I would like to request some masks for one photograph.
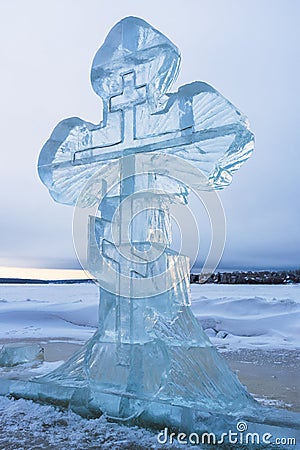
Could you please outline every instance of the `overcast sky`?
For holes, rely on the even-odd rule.
[[[64,118],[75,116],[96,123],[101,119],[101,101],[92,90],[90,83],[90,67],[94,55],[112,26],[123,17],[130,15],[140,16],[164,33],[180,48],[182,56],[181,72],[174,88],[196,80],[206,81],[217,89],[249,117],[256,140],[255,154],[234,177],[233,184],[220,193],[227,219],[227,241],[221,267],[242,268],[300,267],[300,212],[299,208],[300,168],[300,116],[299,112],[300,88],[300,26],[300,2],[296,0],[154,0],[150,1],[130,0],[123,1],[81,0],[0,0],[0,51],[1,177],[0,265],[32,267],[78,268],[72,242],[72,208],[54,203],[37,176],[36,165],[39,151],[57,123]]]

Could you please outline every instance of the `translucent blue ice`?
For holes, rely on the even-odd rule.
[[[20,364],[29,363],[36,364],[42,361],[44,357],[44,349],[38,344],[26,343],[10,343],[4,344],[0,351],[0,367],[10,367],[15,366]]]
[[[178,428],[197,432],[214,424],[214,431],[225,428],[233,417],[239,417],[244,411],[257,422],[258,406],[213,347],[190,309],[189,274],[189,259],[171,249],[170,203],[187,203],[190,190],[213,190],[222,188],[230,183],[234,172],[245,162],[252,152],[254,139],[245,116],[211,86],[199,81],[180,87],[176,93],[169,90],[179,71],[180,54],[175,45],[161,33],[140,18],[127,17],[115,25],[96,54],[92,65],[91,78],[93,89],[103,102],[103,120],[97,125],[73,117],[59,123],[41,152],[38,165],[39,175],[55,201],[80,208],[96,208],[89,218],[88,229],[80,229],[79,238],[83,241],[87,235],[87,267],[97,280],[100,291],[99,328],[91,340],[77,353],[54,372],[14,388],[21,395],[67,405],[81,414],[89,416],[104,413],[113,419],[145,425]]]
[[[77,118],[66,119],[59,123],[41,152],[39,162],[39,174],[55,201],[74,206],[86,183],[101,167],[125,155],[153,152],[177,156],[191,162],[202,171],[207,179],[207,188],[218,189],[230,184],[232,175],[251,154],[254,141],[253,134],[249,131],[247,118],[217,91],[206,83],[197,81],[180,87],[178,92],[170,93],[169,89],[177,77],[180,63],[180,53],[174,44],[142,19],[129,17],[122,20],[112,28],[105,41],[96,54],[92,65],[91,76],[93,89],[103,102],[103,119],[98,126]]]

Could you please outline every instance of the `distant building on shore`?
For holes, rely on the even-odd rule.
[[[205,283],[222,284],[279,284],[296,283],[300,283],[300,269],[296,270],[280,271],[249,271],[245,272],[241,271],[225,272],[219,272],[211,274],[190,274],[190,283],[197,283],[201,284]]]

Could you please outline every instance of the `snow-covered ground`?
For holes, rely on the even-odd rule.
[[[211,340],[221,350],[236,350],[240,348],[257,349],[281,349],[292,350],[300,348],[300,285],[219,285],[207,284],[205,285],[192,285],[192,308]]]
[[[84,419],[69,411],[60,411],[53,406],[37,404],[27,400],[16,400],[0,397],[0,450],[7,450],[94,450],[126,450],[179,449],[177,443],[158,445],[157,433],[136,427],[128,427],[109,422],[103,417],[91,420]],[[181,445],[180,448],[191,449],[196,447],[188,445]],[[198,450],[202,449],[197,446]]]
[[[300,348],[300,285],[208,285],[192,285],[192,309],[213,342],[222,350],[235,350],[239,348],[262,349],[283,349],[292,350]],[[98,299],[98,290],[95,284],[73,284],[67,285],[51,284],[49,285],[0,285],[0,341],[9,341],[17,339],[47,338],[54,339],[66,339],[72,341],[85,341],[93,334],[97,325]]]
[[[85,284],[50,284],[40,285],[26,284],[20,285],[0,284],[0,340],[26,339],[37,338],[62,338],[85,342],[94,332],[97,325],[98,300],[98,290],[95,284]]]
[[[253,285],[213,285],[192,285],[192,309],[210,337],[220,350],[225,351],[228,361],[240,348],[246,359],[236,361],[239,375],[243,376],[242,369],[246,365],[246,376],[253,361],[257,371],[255,379],[245,376],[245,383],[256,396],[266,396],[263,401],[280,407],[283,398],[283,409],[300,394],[294,381],[296,371],[295,364],[299,360],[300,338],[300,285],[257,286]],[[130,450],[168,448],[193,448],[186,445],[157,445],[157,433],[137,428],[131,428],[107,422],[104,418],[92,420],[84,419],[68,411],[60,411],[56,408],[48,405],[40,405],[24,400],[16,400],[0,397],[0,450],[25,450],[42,449],[69,450],[80,449],[126,449]],[[51,284],[49,285],[0,285],[0,343],[36,339],[40,342],[66,341],[70,343],[83,343],[93,334],[97,325],[98,301],[98,288],[93,284],[77,284],[63,285]],[[292,361],[291,368],[287,370],[288,365],[283,361],[275,375],[273,371],[277,368],[278,358],[272,359],[274,355],[282,354],[287,361]],[[53,369],[58,363],[48,362],[42,367],[37,367],[35,371]],[[257,376],[264,377],[259,381],[261,385],[256,393]],[[263,360],[267,367],[261,367],[258,360]],[[280,396],[279,389],[285,391]]]

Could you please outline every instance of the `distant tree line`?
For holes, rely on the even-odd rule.
[[[229,284],[277,284],[300,283],[300,270],[286,270],[284,271],[250,271],[244,272],[240,271],[228,272],[220,272],[214,273],[210,275],[206,274],[190,274],[190,283],[200,283]]]

